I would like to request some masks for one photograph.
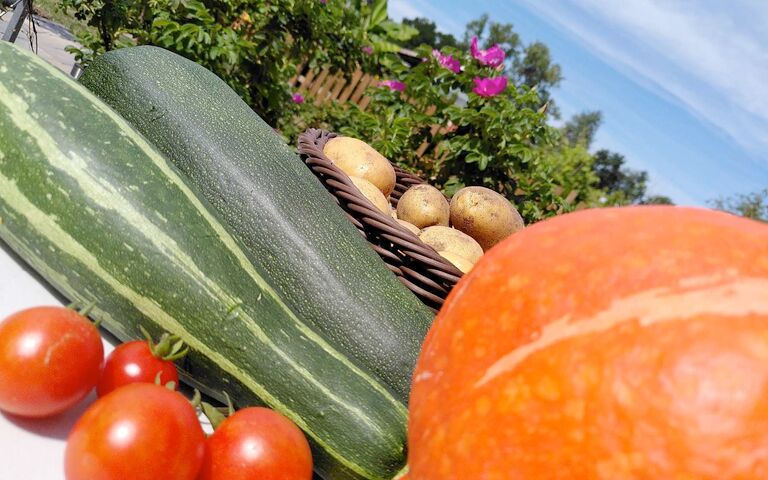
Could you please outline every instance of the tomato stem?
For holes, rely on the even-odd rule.
[[[201,405],[202,397],[200,392],[198,389],[194,389],[194,392],[193,397],[190,401],[195,408],[202,408]]]
[[[222,391],[223,394],[226,400],[227,408],[227,416],[231,416],[235,413],[235,409],[231,399],[229,395],[228,395],[226,391]]]
[[[222,392],[226,400],[227,406],[222,408],[215,407],[209,403],[203,401],[200,393],[196,388],[194,395],[191,401],[193,405],[201,410],[204,415],[209,421],[214,429],[214,430],[227,418],[235,413],[235,409],[230,397],[225,391]]]
[[[141,332],[149,344],[151,345],[153,341],[152,337],[149,333],[144,327],[143,325],[139,325],[139,328]]]
[[[87,317],[91,312],[96,305],[96,301],[91,301],[82,308],[79,312],[83,317]]]
[[[190,349],[183,340],[177,336],[166,333],[162,334],[159,341],[155,343],[152,337],[144,327],[140,325],[139,328],[147,341],[151,352],[155,357],[164,360],[174,362],[186,356]]]
[[[203,414],[207,417],[215,431],[223,421],[226,420],[227,416],[220,412],[217,408],[210,404],[206,402],[201,402],[201,406]]]
[[[86,318],[88,318],[88,316],[96,305],[96,301],[92,301],[85,305],[82,309],[78,310],[77,307],[81,302],[75,300],[68,304],[65,308],[76,311],[77,313]],[[102,319],[93,319],[93,325],[97,328],[101,327]]]
[[[175,391],[177,386],[175,381],[170,381],[165,384],[161,384],[161,376],[163,372],[162,371],[158,371],[155,377],[154,382],[155,385],[162,386],[170,390]]]

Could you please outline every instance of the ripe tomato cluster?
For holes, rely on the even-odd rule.
[[[66,411],[81,401],[95,388],[99,399],[88,408],[72,429],[67,442],[64,467],[66,480],[116,479],[151,480],[171,477],[177,480],[235,480],[255,478],[310,480],[312,476],[312,457],[306,437],[296,425],[284,416],[267,408],[246,408],[232,414],[207,438],[199,422],[197,408],[177,390],[179,376],[173,360],[186,352],[176,337],[164,335],[156,345],[149,341],[134,341],[117,346],[105,361],[102,343],[97,327],[75,310],[59,307],[35,307],[17,313],[0,322],[0,410],[13,415],[34,418],[49,417]]]

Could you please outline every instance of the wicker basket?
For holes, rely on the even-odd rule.
[[[348,176],[334,165],[322,152],[326,142],[338,135],[319,129],[310,129],[299,136],[298,151],[302,159],[333,196],[352,222],[399,280],[411,290],[425,304],[435,310],[439,309],[450,291],[463,273],[391,217],[383,214],[366,199],[351,182]],[[395,188],[390,197],[391,205],[396,206],[399,199],[407,189],[414,185],[425,183],[423,179],[394,166],[397,178]]]

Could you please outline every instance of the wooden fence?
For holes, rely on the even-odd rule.
[[[370,103],[370,97],[365,94],[367,87],[376,85],[379,81],[378,77],[367,74],[358,69],[348,78],[340,72],[332,74],[328,68],[316,72],[302,64],[298,69],[299,74],[288,81],[294,92],[301,94],[311,100],[315,106],[320,106],[334,101],[342,103],[349,102],[355,103],[364,111]],[[427,137],[416,150],[416,155],[420,158],[430,153],[434,158],[436,145],[432,145]],[[432,125],[430,132],[432,137],[442,128],[438,125]],[[431,111],[427,110],[427,114],[434,113],[434,106]]]
[[[377,77],[364,73],[358,69],[348,79],[340,72],[331,75],[330,69],[323,69],[318,72],[301,65],[298,75],[289,80],[294,91],[313,100],[314,105],[319,106],[334,101],[343,103],[348,102],[356,103],[364,111],[371,100],[365,93],[366,89],[370,86],[375,85],[378,81]]]
[[[364,94],[367,88],[378,83],[380,78],[363,73],[359,68],[348,78],[341,73],[331,74],[329,69],[324,69],[317,72],[303,65],[298,68],[299,74],[288,80],[294,92],[302,94],[318,106],[336,101],[341,103],[350,102],[357,104],[362,110],[366,109],[370,102],[370,97]],[[415,152],[418,157],[438,161],[443,160],[447,155],[447,151],[440,155],[438,150],[439,144],[433,144],[429,141],[439,132],[444,133],[450,126],[433,125],[430,130],[430,136],[424,140]],[[578,191],[573,190],[565,197],[565,203],[573,203],[578,195]],[[555,185],[553,188],[558,196],[564,192],[562,187]],[[427,110],[428,114],[434,113],[434,106],[431,111]],[[577,205],[584,208],[586,204]]]

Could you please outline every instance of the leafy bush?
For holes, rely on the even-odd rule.
[[[741,216],[759,221],[768,222],[768,188],[761,191],[744,194],[738,194],[733,196],[718,198],[709,202],[712,207],[721,210]]]
[[[442,53],[423,46],[417,53],[426,60],[410,68],[394,52],[418,30],[387,20],[386,0],[174,0],[163,2],[152,0],[62,0],[62,6],[93,26],[99,34],[82,34],[83,50],[74,50],[80,61],[87,63],[96,53],[133,44],[157,45],[180,54],[215,72],[243,97],[267,122],[278,128],[290,144],[306,127],[326,125],[329,129],[364,139],[399,164],[422,175],[450,194],[465,185],[485,185],[514,200],[528,222],[595,202],[602,193],[594,188],[598,180],[591,168],[592,158],[583,146],[568,145],[546,122],[546,103],[534,87],[508,84],[509,66],[518,57],[489,41],[517,38],[509,26],[491,25],[482,50],[474,40],[461,49],[448,47]],[[314,69],[325,67],[350,75],[357,67],[396,82],[369,90],[372,99],[366,111],[352,104],[317,107],[292,96],[288,82],[302,62]],[[418,150],[424,140],[434,147],[421,156]],[[488,19],[474,29],[482,36]],[[556,67],[546,58],[544,70]]]
[[[393,80],[406,89],[402,92],[386,84],[370,89],[371,100],[365,112],[356,105],[313,106],[310,101],[303,105],[295,123],[284,132],[290,139],[308,126],[320,125],[343,134],[365,139],[384,155],[410,170],[418,172],[449,195],[465,185],[482,185],[500,192],[520,206],[522,215],[530,222],[575,208],[580,202],[593,203],[600,193],[593,188],[597,180],[591,169],[592,156],[582,147],[570,147],[561,143],[558,131],[547,125],[545,108],[534,88],[496,85],[505,81],[497,67],[484,65],[467,52],[447,47],[443,53],[420,48],[419,53],[426,60],[413,67],[393,66]],[[424,140],[437,147],[421,158],[416,152]],[[457,70],[456,60],[464,67]]]
[[[152,0],[62,0],[61,7],[98,29],[98,34],[86,33],[79,37],[84,49],[71,48],[79,62],[86,64],[96,55],[108,50],[137,44],[157,45],[189,58],[214,72],[224,80],[270,124],[275,125],[293,109],[288,83],[301,61],[313,66],[327,66],[351,73],[359,64],[369,70],[378,68],[377,55],[365,55],[363,46],[381,45],[380,51],[392,50],[389,36],[402,37],[412,32],[386,21],[386,1],[378,0],[372,7],[366,2],[348,2],[344,0],[328,0],[327,4],[319,0],[294,1],[290,0],[176,0],[159,2]]]

